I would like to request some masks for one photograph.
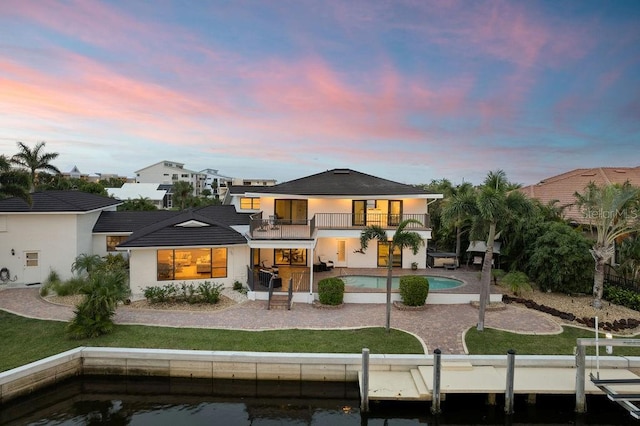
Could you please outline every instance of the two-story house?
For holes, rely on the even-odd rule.
[[[183,163],[164,160],[136,171],[136,183],[146,183],[169,184],[173,184],[179,181],[189,182],[193,188],[193,196],[199,196],[204,188],[206,183],[207,174],[185,169]]]

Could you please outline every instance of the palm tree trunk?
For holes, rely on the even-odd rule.
[[[393,248],[392,244],[389,244],[388,267],[386,288],[387,292],[386,297],[386,332],[390,334],[390,326],[391,304],[391,297],[392,277],[393,255]]]
[[[602,309],[602,303],[604,280],[604,266],[605,262],[604,258],[600,257],[596,257],[595,271],[594,275],[593,296],[594,299],[592,303],[592,306],[597,309]]]
[[[489,229],[489,233],[487,241],[481,276],[481,283],[479,307],[479,318],[477,326],[477,331],[483,331],[484,327],[485,313],[489,298],[490,292],[490,286],[492,271],[493,245],[496,231],[496,223],[492,222]]]
[[[461,240],[462,230],[460,226],[456,226],[456,257],[458,264],[459,266],[460,264],[460,260]]]

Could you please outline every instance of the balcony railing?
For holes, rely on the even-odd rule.
[[[318,213],[312,219],[305,221],[297,221],[277,219],[273,216],[265,219],[261,212],[251,216],[250,223],[250,238],[258,240],[270,239],[279,240],[290,240],[311,239],[316,229],[333,229],[337,230],[362,229],[371,225],[377,225],[385,229],[395,229],[403,220],[412,219],[420,223],[409,223],[405,229],[416,230],[425,230],[430,229],[429,214],[408,214],[396,215],[372,213],[366,214],[338,213]]]

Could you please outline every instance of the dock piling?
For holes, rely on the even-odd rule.
[[[362,348],[362,373],[361,396],[361,412],[365,413],[369,411],[369,398],[368,394],[369,388],[369,354],[370,352],[368,348]]]
[[[513,414],[514,410],[514,386],[515,354],[515,350],[509,349],[507,352],[507,372],[506,379],[505,402],[505,406],[504,410],[507,415]]]
[[[441,351],[438,347],[434,350],[433,373],[433,389],[431,411],[432,414],[439,414],[441,411],[440,403],[441,401],[440,388],[441,380]]]

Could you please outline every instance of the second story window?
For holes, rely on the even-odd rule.
[[[256,198],[242,197],[240,200],[240,208],[244,210],[259,210],[260,208],[260,199]]]

